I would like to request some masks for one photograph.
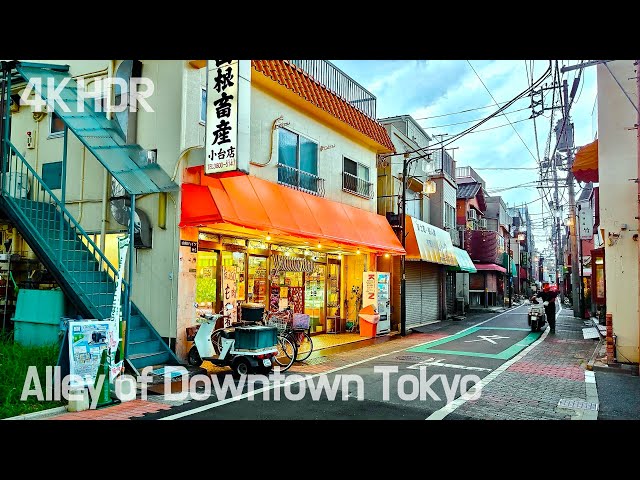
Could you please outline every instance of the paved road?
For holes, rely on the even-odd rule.
[[[145,415],[144,419],[417,419],[445,419],[475,393],[471,389],[477,382],[481,386],[499,376],[511,364],[519,359],[525,349],[533,349],[541,340],[541,333],[531,333],[527,323],[527,306],[520,306],[474,324],[449,324],[445,337],[406,349],[369,358],[327,372],[306,377],[287,372],[277,388],[273,383],[255,392],[255,396],[250,398],[247,387],[243,387],[228,374],[221,374],[213,379],[230,387],[227,391],[216,391],[215,386],[205,400],[194,400],[166,411]]]

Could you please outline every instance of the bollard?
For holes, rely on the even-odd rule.
[[[97,388],[100,376],[102,375],[104,379],[98,397],[96,408],[99,408],[113,404],[110,394],[110,379],[109,375],[110,373],[108,357],[108,349],[105,348],[102,352],[101,360],[94,383],[94,388]]]
[[[612,317],[612,313],[606,313],[606,351],[607,363],[611,364],[615,362],[615,355],[613,338]]]

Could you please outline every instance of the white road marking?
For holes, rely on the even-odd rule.
[[[432,357],[431,358],[413,365],[406,367],[409,369],[420,369],[421,366],[432,366],[452,368],[467,370],[482,371],[492,371],[492,369],[485,368],[479,367],[474,367],[462,365],[443,363],[445,359],[436,359]]]
[[[478,383],[471,388],[464,394],[457,398],[457,399],[432,413],[426,420],[441,420],[465,403],[471,398],[475,396],[479,389],[483,388],[511,366],[511,365],[524,357],[534,348],[545,339],[550,330],[546,328],[540,338],[523,350],[521,353],[504,363],[494,371],[486,376]],[[562,311],[561,305],[558,314]]]
[[[158,420],[173,420],[185,417],[247,398],[252,395],[256,396],[264,391],[274,389],[276,385],[270,385],[265,387],[248,392],[241,395],[221,400],[208,404],[161,418]],[[293,382],[284,382],[278,385],[277,388],[281,388],[288,384],[292,384],[305,382],[312,378],[333,373],[373,360],[387,356],[392,355],[431,343],[433,339],[425,342],[359,361],[324,372],[307,376],[304,379]],[[468,327],[460,331],[439,339],[441,340],[471,329],[484,324],[494,319],[512,311],[522,307],[519,306],[496,315],[488,319]]]
[[[509,337],[496,335],[478,335],[479,339],[473,340],[468,340],[463,342],[467,343],[471,343],[474,342],[485,341],[489,342],[493,344],[497,344],[498,343],[493,340],[500,339],[507,339],[511,337]]]

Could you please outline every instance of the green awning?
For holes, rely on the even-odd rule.
[[[474,264],[469,255],[465,250],[455,247],[453,249],[458,266],[456,267],[451,267],[452,270],[472,273],[476,273],[477,269],[475,268]]]

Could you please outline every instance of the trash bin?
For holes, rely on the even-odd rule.
[[[361,337],[375,337],[377,332],[377,326],[380,319],[380,315],[376,311],[373,305],[369,305],[360,310],[358,315],[359,319],[359,328]]]
[[[52,344],[56,344],[60,342],[61,321],[64,316],[64,293],[60,290],[47,290],[19,289],[14,318],[14,339],[15,343],[34,346]]]
[[[265,304],[247,302],[241,304],[241,321],[247,321],[258,322],[263,320],[263,317],[265,308]]]

